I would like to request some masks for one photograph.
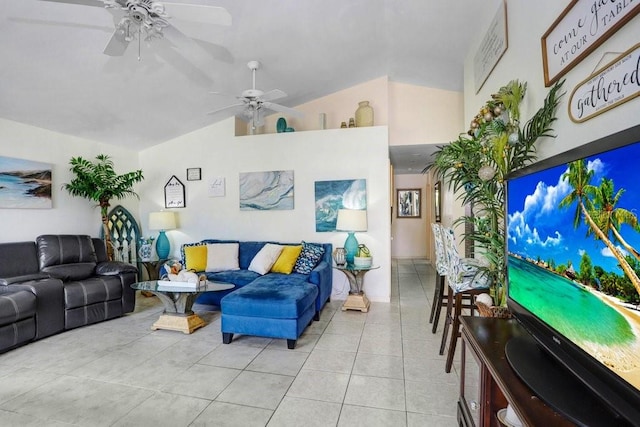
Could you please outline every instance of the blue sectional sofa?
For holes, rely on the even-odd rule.
[[[263,274],[249,270],[252,261],[265,245],[269,243],[286,246],[298,246],[302,243],[283,243],[277,242],[218,240],[208,239],[192,245],[238,243],[238,269],[212,272],[198,271],[205,274],[209,280],[231,283],[237,286],[232,290],[204,293],[199,296],[195,303],[221,306],[223,342],[230,343],[234,334],[252,335],[288,339],[288,348],[294,348],[297,339],[312,320],[319,320],[320,312],[330,297],[332,289],[331,244],[311,243],[324,249],[321,259],[308,275],[293,271],[289,274],[270,272]],[[185,256],[185,245],[182,249],[183,257],[182,262],[188,269],[189,263]]]

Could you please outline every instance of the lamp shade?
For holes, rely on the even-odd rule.
[[[176,221],[175,216],[173,212],[165,211],[159,212],[153,212],[149,214],[149,230],[170,230],[176,228]]]
[[[367,231],[368,224],[367,223],[367,210],[361,210],[339,209],[337,217],[336,230],[339,231],[356,232]]]

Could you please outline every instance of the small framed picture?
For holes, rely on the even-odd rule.
[[[189,181],[196,181],[201,180],[201,168],[188,168],[186,173],[188,182]]]
[[[397,189],[397,204],[398,208],[397,213],[397,218],[421,218],[421,213],[420,209],[421,205],[421,189]]]

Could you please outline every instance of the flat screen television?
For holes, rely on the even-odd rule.
[[[528,333],[509,342],[505,350],[507,358],[516,373],[543,401],[579,425],[640,425],[640,148],[640,124],[522,169],[508,177],[505,215],[508,305],[515,317]]]

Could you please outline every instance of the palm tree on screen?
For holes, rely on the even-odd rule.
[[[638,219],[636,215],[629,210],[616,206],[625,191],[624,189],[619,189],[614,193],[614,184],[612,179],[603,178],[599,187],[595,188],[593,202],[594,209],[592,215],[599,228],[607,234],[611,232],[616,240],[632,255],[640,261],[640,253],[627,242],[625,240],[620,233],[620,228],[623,224],[627,224],[635,229],[638,225]]]
[[[568,171],[563,174],[562,178],[567,180],[573,189],[567,196],[560,201],[559,206],[565,208],[577,203],[574,219],[574,228],[577,228],[580,223],[582,216],[586,224],[597,240],[601,240],[607,247],[619,263],[625,274],[630,280],[638,293],[640,295],[640,280],[635,272],[619,249],[615,246],[607,236],[600,227],[591,214],[595,211],[594,204],[589,196],[594,197],[598,190],[590,182],[594,172],[587,169],[586,162],[583,159],[568,163]],[[598,213],[595,218],[602,217]]]

